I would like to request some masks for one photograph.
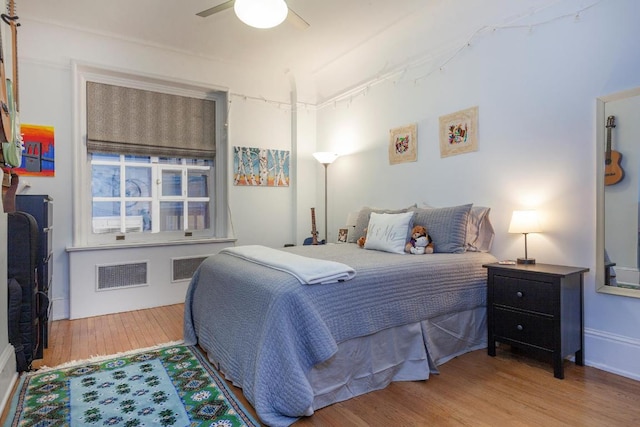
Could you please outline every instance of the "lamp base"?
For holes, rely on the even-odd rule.
[[[535,259],[531,258],[517,258],[517,264],[534,264],[536,263]]]

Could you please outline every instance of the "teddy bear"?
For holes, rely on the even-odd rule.
[[[411,238],[409,242],[405,245],[405,252],[413,254],[430,254],[434,252],[434,245],[431,238],[427,232],[426,227],[417,225],[413,227],[411,234]]]
[[[367,230],[365,227],[364,231],[364,235],[360,237],[357,241],[358,246],[361,248],[363,248],[365,244],[366,240],[366,234]]]

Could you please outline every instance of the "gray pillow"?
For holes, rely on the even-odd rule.
[[[411,208],[415,213],[413,226],[420,225],[426,227],[428,232],[432,239],[434,244],[435,253],[463,253],[466,249],[466,237],[468,220],[472,204],[451,207],[439,208]]]
[[[400,209],[386,209],[367,207],[363,207],[360,211],[357,218],[355,228],[353,233],[348,236],[348,243],[355,243],[361,237],[365,235],[365,230],[368,226],[371,212],[380,213],[387,213],[391,214],[404,213],[408,212],[410,209],[415,208],[416,204],[408,208]]]

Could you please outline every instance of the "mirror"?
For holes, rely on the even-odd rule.
[[[596,115],[597,125],[597,194],[597,273],[598,292],[602,292],[636,297],[640,298],[640,224],[640,88],[634,89],[598,98]]]

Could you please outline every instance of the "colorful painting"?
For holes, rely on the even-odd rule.
[[[470,108],[446,115],[439,118],[440,137],[440,150],[442,158],[468,152],[477,151],[478,119],[478,106]]]
[[[22,154],[22,162],[20,167],[14,169],[19,176],[28,176],[51,177],[55,177],[55,155],[54,128],[51,126],[46,126],[27,124],[21,124],[21,131],[25,148]]]
[[[404,126],[390,130],[389,153],[389,159],[390,165],[407,162],[413,162],[417,161],[417,125],[415,124]]]
[[[290,152],[285,150],[243,147],[234,147],[234,185],[243,186],[258,186],[281,187],[288,187],[290,183],[289,165],[290,161]]]

